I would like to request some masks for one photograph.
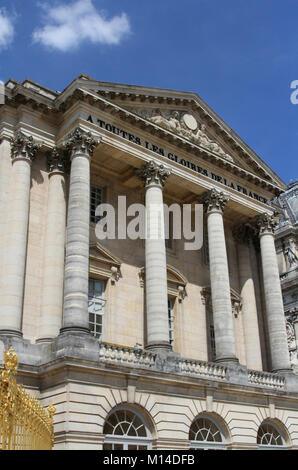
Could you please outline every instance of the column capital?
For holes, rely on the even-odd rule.
[[[272,214],[264,213],[256,217],[255,221],[258,234],[261,236],[265,234],[274,234],[274,229],[278,226],[279,222],[279,218],[277,216],[278,212],[274,212],[274,214]]]
[[[66,150],[71,151],[71,158],[77,153],[83,154],[90,159],[93,155],[94,149],[98,146],[101,140],[100,138],[94,139],[91,132],[87,132],[78,127],[68,135],[65,146]]]
[[[17,160],[22,160],[26,161],[31,164],[35,158],[36,154],[41,147],[41,144],[36,144],[32,136],[26,136],[21,132],[17,132],[14,138],[11,139],[11,157],[13,162]]]
[[[51,151],[47,153],[47,162],[49,173],[58,172],[64,173],[68,171],[68,161],[65,150],[63,148],[55,147],[51,150]]]
[[[211,189],[211,190],[204,194],[199,198],[199,202],[204,204],[204,207],[207,213],[209,213],[213,211],[221,212],[222,213],[223,212],[225,207],[229,200],[229,197],[224,193],[219,191],[214,188]]]
[[[137,168],[135,172],[138,178],[144,182],[144,186],[146,187],[153,184],[163,187],[167,178],[168,178],[171,173],[172,172],[162,164],[158,164],[153,161],[148,162],[138,169]]]

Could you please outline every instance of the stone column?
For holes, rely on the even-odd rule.
[[[263,370],[258,319],[258,314],[257,309],[254,283],[250,257],[250,247],[254,231],[248,224],[244,224],[234,227],[233,234],[237,242],[238,261],[239,271],[240,291],[242,307],[242,313],[244,333],[246,358],[246,365],[249,369],[258,370]]]
[[[0,289],[0,333],[2,334],[22,336],[22,315],[27,247],[30,195],[31,173],[31,165],[40,146],[35,144],[32,137],[28,137],[19,132],[12,141],[11,149],[12,165],[12,171],[11,188],[8,201],[8,207],[6,225],[5,248],[3,258],[3,272]]]
[[[207,215],[208,238],[209,250],[210,275],[212,304],[216,350],[216,362],[231,363],[238,363],[236,356],[232,308],[231,301],[229,275],[223,220],[223,211],[225,206],[228,201],[228,197],[223,193],[213,189],[204,197],[205,208]]]
[[[47,217],[44,249],[43,278],[43,284],[41,306],[41,316],[38,342],[44,342],[49,341],[58,335],[62,324],[63,298],[64,269],[65,249],[66,219],[66,204],[65,181],[66,162],[65,153],[62,149],[55,147],[48,155],[49,182],[48,195]]]
[[[76,128],[76,130],[69,135],[69,139],[66,146],[71,153],[71,165],[68,210],[66,240],[66,250],[64,284],[64,298],[63,325],[60,332],[76,332],[89,333],[88,302],[89,258],[89,236],[90,214],[90,162],[94,149],[99,143],[99,141],[94,140],[90,132],[84,132],[80,128]]]
[[[267,322],[271,356],[272,372],[285,372],[291,370],[287,339],[285,318],[279,273],[275,248],[274,233],[274,229],[278,223],[277,217],[265,213],[257,218],[257,224],[259,232],[262,264],[263,279],[265,295],[266,313]]]
[[[169,335],[168,306],[166,257],[164,218],[163,197],[163,188],[166,178],[170,175],[170,171],[163,166],[151,161],[136,171],[137,176],[144,182],[146,193],[146,223],[145,256],[145,279],[146,301],[147,329],[147,344],[146,348],[157,351],[170,350]]]

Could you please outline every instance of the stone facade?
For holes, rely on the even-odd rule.
[[[297,347],[298,341],[298,242],[298,231],[297,227],[298,221],[298,182],[296,181],[289,184],[284,193],[273,202],[281,213],[279,226],[275,233],[276,247],[283,297],[286,320],[288,344],[290,354],[291,364],[296,372],[298,365]]]
[[[292,275],[294,263],[292,235],[288,239],[284,262],[279,253],[280,231],[292,233],[294,222],[276,228],[278,206],[270,201],[283,198],[286,185],[196,94],[98,82],[82,74],[61,93],[53,92],[29,80],[19,83],[10,79],[6,84],[6,101],[0,110],[0,351],[12,346],[19,355],[19,380],[46,405],[52,403],[56,406],[55,423],[55,449],[100,449],[115,445],[167,449],[218,446],[229,449],[255,449],[267,444],[262,437],[261,429],[275,429],[275,445],[298,450],[298,379],[292,367],[289,352],[280,274]],[[145,207],[145,229],[160,233],[158,238],[123,237],[123,227],[116,223],[116,236],[99,235],[97,222],[106,216],[95,211],[98,201],[113,206],[117,222],[125,204],[128,225],[133,221],[135,205]],[[186,250],[191,238],[188,233],[166,240],[165,204],[183,211],[183,221],[191,215],[203,225],[203,245]],[[112,432],[114,411],[125,420],[134,415],[146,428],[146,434],[134,438],[123,431],[122,440]],[[212,442],[195,437],[194,422],[220,431],[221,440]],[[177,229],[178,220],[169,218],[169,227]],[[286,306],[286,315],[293,315],[292,310]]]

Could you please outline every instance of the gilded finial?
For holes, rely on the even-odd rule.
[[[52,404],[48,406],[47,410],[51,419],[53,419],[53,417],[56,411],[56,407]]]
[[[9,351],[4,350],[4,368],[8,371],[14,375],[16,375],[18,366],[18,357],[16,353],[14,352],[13,348],[10,348]]]

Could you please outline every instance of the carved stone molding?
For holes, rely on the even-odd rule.
[[[47,163],[49,172],[59,171],[64,173],[68,171],[69,169],[69,163],[67,157],[66,152],[63,148],[55,147],[54,147],[51,152],[47,152]]]
[[[188,282],[184,275],[178,270],[172,266],[167,264],[167,282],[168,294],[178,299],[179,303],[183,301],[187,295],[186,286]],[[141,287],[144,287],[145,283],[145,267],[142,267],[139,272],[139,276],[140,282]]]
[[[216,142],[212,141],[207,134],[205,123],[198,123],[195,117],[187,112],[179,110],[162,110],[158,108],[154,110],[143,110],[132,108],[131,111],[167,130],[179,135],[208,150],[217,154],[228,161],[233,162],[233,157],[225,152],[221,146]]]
[[[228,196],[222,192],[220,192],[213,188],[213,189],[199,198],[199,202],[204,204],[204,207],[207,213],[213,211],[211,210],[216,210],[222,212],[223,212],[225,207],[229,200]]]
[[[36,156],[36,154],[41,147],[41,144],[36,144],[32,136],[25,136],[22,132],[18,132],[15,136],[11,141],[11,157],[13,161],[20,160],[25,160],[32,163]]]
[[[269,233],[273,234],[275,230],[279,223],[279,217],[278,219],[277,214],[276,212],[272,215],[271,215],[267,213],[262,214],[255,219],[257,229],[260,236],[266,233]]]
[[[297,350],[297,346],[296,339],[294,323],[295,324],[297,320],[297,312],[296,315],[291,314],[287,316],[285,320],[286,322],[286,327],[287,337],[288,347],[290,359],[291,364],[294,365],[298,363]]]
[[[165,185],[165,181],[169,176],[171,172],[162,164],[158,164],[153,161],[148,162],[140,168],[135,170],[136,176],[144,182],[145,187],[151,184],[156,184],[162,187]]]
[[[89,270],[91,275],[108,280],[109,279],[111,280],[111,284],[114,285],[120,279],[121,275],[121,266],[122,262],[119,258],[114,255],[106,248],[97,242],[90,245],[89,260]]]
[[[71,158],[77,153],[82,154],[90,158],[93,156],[94,149],[98,146],[101,140],[99,139],[95,140],[90,132],[84,132],[81,128],[77,127],[72,133],[70,133],[66,142],[65,147],[67,150],[71,152]]]
[[[230,295],[233,315],[234,315],[236,319],[241,312],[242,308],[242,302],[241,297],[234,289],[230,288]],[[208,286],[207,287],[203,287],[201,290],[201,296],[202,304],[206,306],[207,309],[212,309],[212,301],[211,288],[212,287]]]

